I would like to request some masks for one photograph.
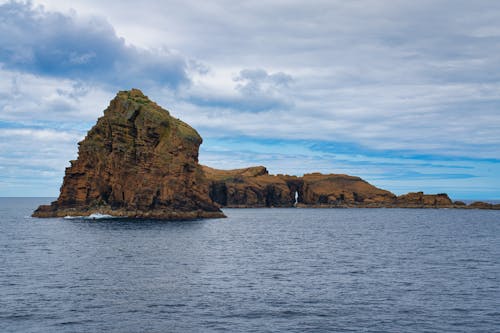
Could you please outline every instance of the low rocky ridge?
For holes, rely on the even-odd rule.
[[[218,170],[203,165],[203,170],[208,180],[208,189],[212,200],[224,207],[327,207],[347,208],[351,207],[368,208],[457,208],[500,209],[500,205],[494,205],[478,201],[467,206],[464,202],[454,202],[445,194],[425,194],[421,192],[415,192],[397,196],[389,191],[378,188],[358,177],[340,174],[328,174],[314,173],[306,174],[302,177],[283,175],[270,175],[265,167],[260,166],[231,170]]]
[[[302,183],[299,177],[291,176],[277,176],[269,175],[267,169],[262,166],[231,170],[218,170],[203,165],[203,170],[208,180],[208,187],[211,199],[217,203],[225,207],[292,207],[295,202],[295,195]]]
[[[202,140],[198,133],[187,124],[175,118],[136,89],[119,92],[79,146],[78,158],[66,170],[59,198],[50,205],[40,206],[32,215],[38,217],[88,216],[95,213],[142,218],[186,219],[224,216],[217,205],[210,199],[203,172],[198,162],[198,150]]]

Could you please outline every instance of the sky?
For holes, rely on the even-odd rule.
[[[359,176],[377,186],[399,194],[414,191],[433,193],[447,192],[453,199],[500,199],[500,1],[425,0],[231,1],[157,1],[44,0],[28,2],[0,1],[0,196],[57,196],[68,161],[77,158],[77,146],[118,91],[139,88],[150,98],[195,128],[204,139],[199,156],[201,164],[227,169],[263,164],[272,173],[299,175],[310,172],[339,173]]]

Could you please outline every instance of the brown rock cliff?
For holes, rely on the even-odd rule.
[[[391,192],[377,188],[358,177],[345,175],[312,173],[300,177],[285,175],[270,175],[265,167],[261,166],[230,170],[219,170],[204,166],[202,166],[208,180],[209,193],[212,199],[219,204],[226,207],[292,207],[296,206],[303,207],[376,207],[393,204],[396,198]]]
[[[210,199],[201,167],[198,163],[198,149],[202,139],[196,131],[185,123],[175,118],[136,89],[118,93],[97,123],[88,133],[85,139],[79,143],[78,159],[71,162],[71,166],[67,168],[59,198],[49,206],[40,206],[32,216],[42,217],[86,215],[97,213],[119,216],[176,219],[223,216],[217,205]]]
[[[434,207],[439,208],[451,208],[455,206],[447,194],[443,193],[432,195],[425,194],[422,192],[411,192],[404,195],[398,196],[395,205],[400,207],[413,208],[430,208]]]
[[[330,174],[312,173],[310,174],[305,174],[302,178],[304,182],[303,195],[302,203],[306,205],[312,205],[316,206],[320,205],[332,207],[377,207],[381,205],[387,205],[393,202],[396,196],[392,193],[378,188],[358,177],[340,174]]]
[[[376,187],[358,177],[340,174],[332,174],[310,173],[301,177],[284,175],[270,175],[265,167],[261,166],[230,170],[220,170],[202,166],[206,176],[208,190],[213,201],[224,207],[318,207],[347,208],[351,207],[368,208],[457,208],[500,209],[500,205],[477,202],[467,206],[461,202],[452,202],[447,194],[425,194],[421,192],[413,192],[398,196],[388,191]]]
[[[390,192],[376,187],[358,177],[340,174],[309,173],[301,177],[285,175],[270,175],[266,168],[262,166],[231,170],[218,170],[198,164],[198,150],[202,140],[198,133],[187,124],[175,118],[136,89],[118,93],[79,146],[78,158],[67,168],[59,198],[50,205],[41,205],[32,215],[38,217],[83,216],[95,213],[142,218],[181,219],[224,216],[218,207],[351,207],[454,208],[500,209],[500,205],[477,202],[468,206],[461,202],[453,203],[446,194],[431,195],[418,192],[397,196]]]
[[[295,200],[295,191],[299,187],[292,184],[299,178],[290,176],[284,177],[270,175],[265,167],[261,166],[230,170],[219,170],[204,166],[203,169],[209,182],[208,185],[210,196],[214,201],[223,206],[230,207],[293,207]]]

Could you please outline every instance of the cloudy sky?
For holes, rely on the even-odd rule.
[[[77,157],[77,145],[118,91],[135,87],[197,129],[205,140],[200,151],[200,162],[216,168],[236,168],[253,165],[265,165],[273,173],[301,174],[314,171],[356,175],[398,194],[410,191],[446,192],[456,199],[500,199],[500,1],[425,0],[231,1],[154,1],[43,0],[30,2],[0,1],[0,196],[57,196],[68,161]]]

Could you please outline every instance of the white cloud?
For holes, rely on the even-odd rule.
[[[83,138],[84,133],[80,132],[30,128],[0,128],[0,166],[2,170],[0,181],[5,184],[0,189],[0,195],[50,196],[56,196],[64,174],[65,167],[69,166],[68,161],[77,158],[77,142]]]
[[[207,135],[235,135],[317,139],[355,142],[374,149],[412,149],[416,151],[484,157],[498,157],[490,145],[500,144],[497,105],[500,95],[500,75],[497,70],[500,60],[492,55],[497,54],[494,31],[499,27],[500,7],[481,1],[470,4],[451,5],[450,1],[417,3],[406,1],[390,4],[378,1],[351,2],[339,1],[320,1],[308,7],[301,1],[255,3],[247,4],[219,1],[201,4],[190,0],[179,4],[149,0],[141,4],[141,10],[136,10],[137,4],[127,1],[118,3],[78,1],[70,3],[59,1],[40,1],[50,10],[61,10],[77,23],[78,18],[95,16],[97,25],[126,38],[129,48],[142,44],[149,60],[148,74],[163,62],[162,54],[180,50],[189,60],[186,68],[191,84],[174,91],[163,86],[160,78],[152,76],[146,92],[166,107],[190,121]],[[101,110],[113,93],[92,86],[98,96],[86,95],[82,98],[73,100],[59,94],[46,94],[40,99],[32,98],[48,110],[83,110],[79,104],[90,100],[99,102],[85,109]],[[93,57],[92,51],[75,54],[74,61],[84,62]],[[476,33],[488,29],[488,37]],[[164,34],[148,35],[150,29]],[[5,106],[4,110],[12,115],[12,107]],[[246,111],[258,111],[259,115],[248,115]],[[135,34],[129,27],[139,28]]]
[[[137,87],[177,116],[194,126],[206,139],[229,137],[317,140],[346,144],[377,152],[384,151],[392,158],[402,151],[426,155],[454,156],[465,159],[499,159],[500,134],[500,57],[500,4],[480,0],[472,2],[440,1],[316,1],[312,4],[301,1],[236,2],[227,0],[204,2],[188,0],[182,2],[146,0],[140,3],[129,1],[40,0],[35,3],[45,5],[41,21],[42,41],[69,41],[53,23],[66,19],[70,37],[77,35],[86,43],[65,44],[59,49],[67,52],[61,57],[68,65],[55,64],[62,74],[54,73],[47,67],[31,69],[24,64],[33,64],[40,39],[35,33],[25,44],[12,37],[2,46],[6,53],[0,59],[4,64],[0,71],[0,120],[29,127],[55,128],[83,133],[101,113],[117,90]],[[22,25],[18,32],[10,25],[3,30],[26,39],[28,28]],[[290,156],[277,159],[284,166],[291,163]],[[228,143],[226,148],[234,153],[239,148]],[[311,166],[323,167],[323,163],[312,159]],[[100,59],[102,67],[88,67]],[[108,77],[124,68],[122,76]]]
[[[21,129],[11,128],[4,128],[0,130],[0,137],[4,140],[9,139],[13,139],[21,144],[34,142],[41,143],[54,143],[62,141],[70,141],[72,142],[78,139],[82,139],[81,135],[73,133],[57,131],[53,130],[45,129],[38,130],[25,128]],[[27,140],[24,142],[22,141]]]
[[[35,6],[29,3],[11,1],[0,6],[0,61],[6,69],[52,77],[56,77],[77,80],[84,80],[93,84],[119,86],[134,84],[146,86],[151,84],[168,86],[173,89],[190,82],[187,76],[187,61],[183,56],[163,45],[146,49],[126,44],[123,39],[118,37],[113,27],[106,20],[96,16],[79,17],[75,12],[67,14],[45,10],[44,6]]]
[[[79,125],[82,121],[93,122],[99,116],[108,104],[110,99],[114,96],[115,92],[109,92],[99,87],[92,86],[88,84],[67,79],[44,77],[0,68],[0,97],[0,121],[12,121],[25,123],[48,122],[73,122]]]

